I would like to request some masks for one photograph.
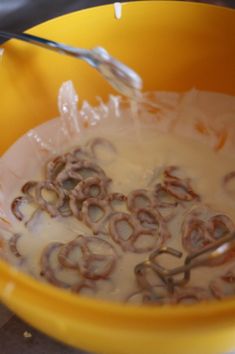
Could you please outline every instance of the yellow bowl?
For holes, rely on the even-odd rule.
[[[194,87],[201,89],[235,94],[235,11],[206,5],[166,1],[129,3],[124,5],[122,19],[118,21],[114,19],[113,6],[105,6],[75,13],[50,21],[30,30],[31,33],[82,47],[104,46],[114,55],[133,67],[143,76],[146,90],[184,90]],[[214,354],[235,348],[235,298],[217,303],[200,304],[190,307],[145,307],[137,308],[125,305],[109,303],[72,295],[48,285],[44,285],[22,274],[18,273],[12,268],[0,261],[0,295],[3,302],[24,319],[42,331],[71,345],[95,352],[109,354],[199,354]],[[4,45],[5,52],[0,65],[0,129],[1,133],[0,152],[4,152],[20,135],[36,125],[57,115],[57,91],[63,81],[72,79],[82,99],[89,99],[92,103],[97,95],[106,98],[111,89],[96,72],[86,64],[75,59],[63,56],[26,44],[13,40]]]

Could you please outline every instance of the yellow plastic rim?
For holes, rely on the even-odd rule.
[[[113,6],[104,6],[83,11],[64,16],[40,25],[28,32],[82,47],[104,46],[113,54],[137,70],[144,78],[146,90],[185,90],[194,87],[201,89],[235,94],[235,12],[228,9],[199,4],[167,1],[149,1],[143,2],[128,3],[123,6],[123,18],[119,21],[114,20]],[[138,353],[144,352],[139,343],[151,343],[153,349],[148,350],[149,354],[154,353],[158,345],[168,354],[173,347],[168,343],[164,346],[161,337],[166,339],[169,332],[173,337],[177,332],[177,338],[171,340],[178,344],[182,354],[182,333],[187,330],[191,334],[185,340],[194,342],[197,351],[196,338],[207,336],[209,348],[213,347],[211,332],[220,330],[220,341],[215,341],[215,345],[225,345],[225,338],[230,341],[235,327],[235,299],[228,299],[222,302],[201,303],[197,305],[188,307],[179,306],[175,307],[136,307],[100,301],[73,295],[45,284],[41,284],[0,261],[0,293],[2,301],[27,321],[49,334],[61,339],[66,342],[89,350],[110,352],[110,343],[115,340],[127,340],[125,346],[117,343],[116,353],[127,353],[127,348]],[[107,97],[110,87],[90,68],[84,63],[23,43],[12,40],[4,46],[5,51],[0,70],[1,109],[0,128],[1,133],[0,152],[4,151],[22,134],[34,126],[57,115],[56,100],[58,88],[63,81],[72,79],[82,99],[88,99],[93,103],[95,96]],[[128,343],[128,338],[137,338],[135,343]],[[109,338],[105,341],[105,331]]]

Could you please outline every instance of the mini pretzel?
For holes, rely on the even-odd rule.
[[[59,173],[60,173],[65,169],[68,164],[74,164],[78,162],[86,157],[86,155],[81,147],[76,148],[70,152],[56,157],[48,162],[46,166],[46,179],[48,179],[52,181],[56,181],[55,180]]]
[[[60,250],[58,257],[58,259],[62,266],[72,269],[78,269],[82,276],[92,280],[103,279],[107,278],[114,268],[116,261],[116,254],[114,249],[112,245],[106,241],[97,237],[91,237],[79,235],[77,238],[64,245]],[[75,262],[70,260],[69,257],[70,253],[77,248],[79,248],[81,252],[81,255]],[[104,268],[100,272],[95,265],[97,262],[104,263]],[[98,249],[101,254],[95,250],[93,251],[89,248],[96,245],[98,243]],[[104,249],[104,255],[100,249],[102,245],[106,248],[106,253]],[[108,249],[108,254],[106,254]]]
[[[156,230],[156,229],[163,239],[163,242],[168,238],[170,237],[169,233],[167,229],[166,224],[163,218],[157,209],[147,208],[139,208],[135,213],[136,216],[143,228],[152,229]]]
[[[227,282],[228,283],[232,284],[233,282],[235,285],[235,271],[234,267],[230,269],[222,276],[221,275],[221,279]]]
[[[155,281],[152,285],[150,282],[148,278],[147,272],[148,270],[152,271],[151,265],[146,262],[144,262],[137,265],[134,270],[138,286],[140,287],[141,291],[130,295],[127,300],[129,302],[132,297],[136,295],[140,295],[141,297],[141,301],[146,304],[156,303],[161,304],[170,302],[170,295],[171,295],[167,287],[154,271],[154,278],[156,278],[156,283]],[[161,294],[162,291],[164,291],[164,295]]]
[[[29,204],[31,202],[31,198],[22,196],[21,196],[14,199],[11,205],[11,210],[15,217],[20,221],[22,221],[25,217],[23,213],[21,212],[20,208],[23,203],[25,203]]]
[[[181,205],[181,201],[175,198],[172,194],[168,192],[164,186],[158,183],[155,187],[153,194],[155,203],[155,207],[160,213],[163,218],[166,222],[170,221],[177,213],[178,208],[177,210],[178,205]]]
[[[131,215],[126,213],[125,213],[120,212],[116,213],[110,218],[109,223],[109,228],[110,234],[112,238],[115,242],[119,244],[124,251],[132,251],[135,249],[134,248],[133,244],[137,236],[137,233],[142,230],[141,226],[139,222],[135,217]],[[129,225],[132,230],[130,235],[129,236],[126,240],[122,238],[117,229],[117,223],[124,221]]]
[[[25,194],[33,200],[35,199],[35,189],[37,185],[38,182],[34,181],[28,181],[28,182],[24,184],[21,190],[23,194],[24,193]]]
[[[134,271],[136,277],[137,283],[140,288],[140,289],[145,290],[151,291],[154,285],[155,287],[156,283],[152,284],[149,281],[147,272],[149,271],[153,272],[154,278],[155,279],[156,278],[158,286],[163,284],[163,281],[157,275],[157,273],[152,270],[152,265],[149,263],[145,261],[136,265]]]
[[[92,198],[92,197],[102,199],[106,197],[107,193],[107,183],[104,182],[104,180],[96,176],[94,177],[89,177],[84,180],[83,180],[75,187],[73,191],[73,195],[75,195],[78,201],[79,200],[84,201],[85,199]],[[95,195],[92,195],[92,187],[96,187],[98,191],[98,194],[94,196]]]
[[[58,242],[55,242],[48,244],[43,251],[41,255],[40,261],[41,269],[41,275],[50,283],[54,285],[59,287],[66,288],[71,287],[66,283],[62,281],[57,278],[55,272],[52,267],[50,262],[52,253],[56,251],[62,247],[63,243]]]
[[[190,201],[195,199],[199,199],[199,196],[193,190],[190,183],[190,179],[188,178],[181,178],[179,177],[175,174],[174,173],[180,170],[180,168],[176,166],[169,166],[165,169],[164,173],[165,177],[164,182],[164,186],[169,193],[176,198],[181,201]]]
[[[127,198],[127,205],[128,209],[132,212],[142,207],[154,207],[154,199],[152,194],[150,191],[143,189],[140,189],[130,192]],[[144,205],[138,205],[138,198],[141,198],[146,201],[143,203],[146,205],[142,206]]]
[[[155,230],[150,228],[148,229],[143,227],[137,218],[132,215],[125,213],[119,212],[111,216],[109,222],[109,231],[112,238],[115,242],[119,244],[124,251],[129,251],[138,253],[142,253],[147,252],[153,249],[153,248],[160,247],[164,241],[162,235]],[[125,221],[131,228],[131,232],[127,239],[124,239],[118,230],[118,223]],[[142,247],[138,247],[137,240],[143,235],[148,235],[152,237],[155,241],[153,245]]]
[[[70,171],[66,166],[57,176],[55,180],[56,184],[59,188],[63,190],[64,193],[68,196],[69,196],[70,192],[74,190],[77,185],[81,180],[82,179],[78,176],[75,178],[70,176],[69,171]],[[71,186],[68,186],[70,182]],[[69,165],[70,167],[71,169],[71,165]],[[66,184],[67,182],[67,186]]]
[[[213,240],[208,230],[206,222],[192,217],[191,219],[186,222],[183,223],[182,228],[182,242],[183,246],[189,253],[201,250],[202,249],[213,241]]]
[[[78,269],[79,267],[79,258],[76,262],[72,262],[69,258],[70,253],[76,248],[80,248],[82,254],[82,258],[87,249],[86,245],[86,241],[85,238],[81,235],[79,236],[73,240],[67,243],[62,247],[61,247],[60,251],[58,255],[58,259],[61,265],[64,267],[72,269]]]
[[[68,155],[61,155],[63,156],[58,156],[55,158],[49,161],[46,166],[46,179],[54,182],[57,176],[65,167],[68,159]]]
[[[174,299],[176,304],[184,303],[189,301],[192,303],[197,303],[203,301],[208,300],[211,296],[207,290],[200,287],[185,287],[183,288],[177,288],[177,289],[173,296]]]
[[[235,274],[234,267],[230,269],[222,276],[217,276],[216,278],[211,281],[209,287],[212,293],[215,298],[220,300],[228,296],[234,295],[235,291]]]
[[[152,229],[143,229],[137,233],[133,243],[133,251],[137,253],[143,253],[151,251],[154,249],[157,249],[163,245],[164,241],[164,237],[159,233]],[[149,235],[153,239],[153,243],[151,245],[145,246],[138,246],[137,242],[140,237],[146,237],[144,236]]]
[[[88,177],[88,178],[82,181],[78,184],[70,194],[70,202],[69,200],[70,208],[74,216],[79,219],[83,218],[81,213],[82,209],[83,201],[92,197],[92,189],[93,187],[97,187],[98,191],[98,195],[94,198],[102,199],[107,196],[106,184],[103,180],[98,177]]]
[[[219,214],[211,217],[208,222],[208,228],[210,233],[215,240],[224,236],[225,235],[230,232],[233,232],[235,228],[234,224],[231,219],[227,216],[225,215]],[[216,235],[216,231],[222,231],[222,235]]]
[[[103,169],[96,164],[87,160],[82,160],[74,164],[69,164],[68,167],[66,167],[68,174],[70,177],[75,179],[82,180],[86,179],[88,177],[84,177],[81,172],[85,170],[86,172],[86,170],[91,172],[92,176],[87,176],[90,177],[97,176],[105,182],[110,182],[110,180],[106,175]]]
[[[104,199],[90,198],[86,200],[83,203],[81,211],[81,217],[85,224],[96,234],[103,231],[103,227],[106,221],[108,220],[112,213],[112,210],[110,206],[109,202]],[[102,211],[102,215],[98,220],[94,221],[89,214],[89,210],[93,207],[96,207]]]
[[[234,232],[235,228],[234,224],[231,219],[227,216],[225,215],[219,214],[211,217],[208,222],[208,230],[210,234],[214,241],[216,241],[219,239],[224,237],[233,232]],[[234,259],[235,254],[235,250],[231,250],[231,251],[222,256],[217,260],[211,260],[209,265],[212,266],[218,266],[226,263]]]
[[[160,184],[158,184],[155,186],[154,193],[155,203],[158,208],[175,208],[178,204],[179,202],[176,197],[175,197],[168,191],[166,187]],[[170,197],[170,201],[166,199]]]
[[[171,180],[166,180],[164,184],[164,186],[168,192],[174,196],[176,198],[181,201],[191,201],[195,199],[199,199],[199,196],[193,190],[190,184],[187,180],[173,179]]]
[[[63,207],[65,199],[65,195],[64,195],[63,191],[58,188],[52,183],[48,181],[44,181],[37,184],[35,191],[36,202],[37,202],[42,209],[47,211],[52,217],[57,216],[61,213],[60,212],[59,209]],[[46,190],[54,192],[57,196],[57,198],[55,202],[54,203],[46,201],[43,196],[42,193],[43,190]]]
[[[169,165],[171,166],[167,166],[164,170],[164,175],[165,179],[185,179],[185,177],[181,177],[177,176],[176,172],[181,170],[181,168],[180,167],[173,165]]]
[[[21,257],[21,255],[19,251],[18,250],[17,245],[18,241],[21,237],[23,235],[18,234],[14,234],[9,240],[8,243],[10,251],[17,257]]]

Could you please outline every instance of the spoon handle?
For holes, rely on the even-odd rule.
[[[16,33],[0,31],[0,36],[9,39],[13,38],[55,51],[55,52],[72,56],[84,60],[91,66],[98,70],[101,75],[108,81],[111,86],[125,96],[131,97],[136,95],[136,91],[142,89],[142,79],[137,73],[119,61],[109,55],[109,54],[105,49],[100,47],[89,50],[81,48],[72,47],[65,44],[46,39],[25,33]]]
[[[83,59],[87,61],[91,64],[91,58],[90,51],[85,49],[77,48],[73,47],[50,40],[29,34],[23,33],[19,34],[10,32],[0,31],[0,36],[6,38],[10,39],[13,38],[23,41],[31,43],[47,49],[69,55],[78,58]]]

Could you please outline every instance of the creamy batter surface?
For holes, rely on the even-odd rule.
[[[193,269],[188,283],[170,288],[158,274],[147,260],[163,247],[170,247],[183,253],[180,258],[167,254],[154,258],[158,263],[168,269],[183,265],[185,257],[215,242],[234,230],[235,214],[235,160],[234,149],[227,133],[228,118],[224,125],[217,119],[213,130],[213,122],[195,118],[195,108],[190,120],[190,109],[179,111],[182,101],[174,100],[173,107],[168,108],[168,121],[164,122],[164,111],[146,112],[143,108],[134,119],[123,107],[123,113],[118,117],[100,120],[93,128],[85,123],[82,131],[76,138],[60,147],[59,152],[37,151],[25,135],[2,157],[5,168],[4,184],[5,188],[4,201],[6,217],[2,217],[2,256],[10,263],[39,280],[78,293],[110,300],[140,304],[190,303],[211,299],[218,299],[235,294],[235,259],[232,254],[216,263]],[[56,132],[58,119],[49,122],[38,128],[39,134],[51,137]]]

